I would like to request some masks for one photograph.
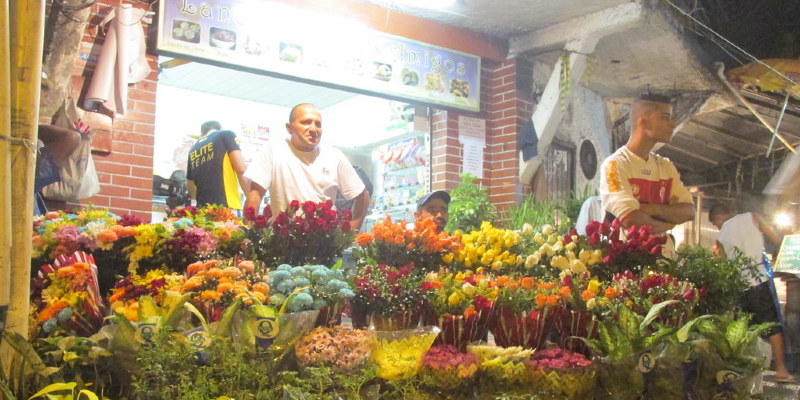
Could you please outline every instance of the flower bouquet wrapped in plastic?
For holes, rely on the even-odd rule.
[[[364,328],[372,326],[378,330],[401,330],[413,328],[418,325],[423,294],[420,286],[421,280],[418,270],[414,269],[412,265],[407,265],[398,268],[382,264],[359,267],[353,280],[356,295],[351,299],[351,306],[353,325],[358,328]]]
[[[494,313],[490,328],[498,347],[518,346],[531,349],[540,348],[550,333],[556,314],[562,306],[562,300],[558,290],[557,282],[542,282],[529,277],[521,278],[517,280],[502,275],[496,279],[497,286],[503,289],[498,296],[496,304],[497,309]]]
[[[316,326],[334,326],[340,324],[343,304],[355,294],[345,278],[341,269],[337,265],[332,268],[321,265],[306,265],[293,267],[287,264],[283,264],[268,273],[267,280],[272,294],[269,299],[269,304],[280,305],[298,288],[308,288],[302,292],[295,295],[294,299],[287,304],[289,312],[314,309],[319,310]]]
[[[572,352],[558,348],[554,348],[535,352],[528,364],[530,371],[531,383],[535,393],[541,398],[545,399],[572,400],[584,399],[589,400],[593,398],[596,379],[596,370],[593,366],[591,361],[581,354]]]
[[[299,365],[303,367],[326,367],[337,373],[348,373],[361,369],[369,362],[372,350],[373,342],[372,333],[365,330],[355,330],[351,328],[342,326],[333,327],[318,327],[309,332],[295,343],[295,355]]]
[[[430,348],[439,332],[440,328],[429,326],[421,328],[397,331],[374,331],[375,345],[372,358],[376,366],[376,375],[381,378],[391,380],[397,380],[408,379],[416,375],[421,365],[423,357]]]
[[[534,350],[530,349],[525,349],[519,346],[509,347],[504,347],[485,345],[469,345],[467,348],[468,353],[475,355],[481,372],[486,375],[497,388],[513,388],[527,387],[530,381],[527,363]]]
[[[425,324],[438,326],[442,329],[437,340],[437,344],[454,345],[458,351],[466,351],[467,344],[483,339],[487,334],[493,308],[493,303],[497,296],[498,292],[497,288],[491,286],[490,279],[484,274],[474,274],[470,271],[455,273],[428,273],[421,287],[426,293],[427,304],[423,318]]]
[[[422,362],[422,366],[419,372],[419,376],[423,383],[433,388],[451,390],[468,387],[472,384],[478,370],[478,366],[477,359],[474,354],[470,354],[460,353],[457,348],[451,345],[433,346],[424,356]]]
[[[176,289],[182,293],[192,293],[190,302],[203,314],[205,320],[210,323],[218,321],[221,317],[224,310],[238,300],[242,300],[245,306],[266,301],[270,290],[266,283],[260,281],[254,270],[254,264],[250,261],[243,261],[234,266],[226,262],[215,260],[192,263],[186,269],[186,281]]]
[[[39,327],[45,334],[49,334],[58,329],[64,330],[70,335],[88,336],[96,332],[102,324],[105,313],[105,307],[99,292],[97,281],[97,268],[91,255],[79,251],[69,256],[63,255],[57,257],[54,263],[42,266],[32,283],[33,288],[32,295],[33,302],[32,307],[35,311]]]

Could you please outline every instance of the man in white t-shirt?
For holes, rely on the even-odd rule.
[[[734,249],[738,249],[743,255],[750,258],[758,267],[758,276],[745,276],[750,282],[751,287],[744,292],[741,303],[742,310],[753,315],[751,324],[758,324],[771,322],[780,323],[780,319],[770,285],[770,279],[762,261],[765,244],[765,238],[775,244],[779,241],[775,232],[768,226],[764,222],[758,213],[748,212],[735,215],[722,203],[713,205],[709,211],[709,221],[720,230],[717,239],[717,252],[732,259],[736,256]],[[785,383],[795,383],[794,379],[787,369],[784,359],[784,346],[782,325],[771,329],[766,335],[770,343],[775,363],[775,381]]]
[[[300,104],[292,108],[286,128],[291,137],[287,140],[275,139],[254,158],[244,174],[252,182],[244,208],[251,207],[257,210],[267,190],[270,190],[270,204],[274,214],[287,209],[291,201],[298,200],[301,204],[306,201],[319,202],[335,199],[338,192],[347,200],[354,199],[351,224],[354,231],[359,228],[365,216],[369,201],[369,195],[363,183],[349,161],[340,150],[327,146],[320,146],[322,131],[322,123],[320,111],[313,104]]]
[[[601,179],[599,191],[605,211],[619,219],[623,226],[627,227],[631,226],[650,225],[654,233],[663,233],[671,229],[676,225],[691,220],[694,216],[694,206],[692,196],[681,180],[678,172],[670,160],[651,152],[657,143],[670,143],[675,126],[672,116],[672,107],[668,98],[654,95],[645,95],[635,101],[631,109],[632,133],[627,143],[606,159],[601,166]]]
[[[592,196],[586,199],[582,205],[575,223],[575,229],[579,235],[586,235],[586,228],[592,221],[603,222],[605,215],[605,211],[602,206],[602,202],[600,196],[596,196]]]

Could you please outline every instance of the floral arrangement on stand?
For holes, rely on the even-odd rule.
[[[535,352],[529,361],[528,366],[530,370],[531,384],[537,395],[544,398],[572,400],[583,399],[592,399],[596,378],[596,371],[591,360],[587,359],[584,355],[557,348],[553,348]]]
[[[591,245],[586,236],[577,235],[574,229],[562,236],[550,225],[544,225],[539,232],[534,232],[530,225],[524,225],[522,231],[523,242],[521,246],[528,255],[524,260],[524,274],[550,279],[556,279],[564,273],[582,274],[599,265],[602,260],[603,254],[602,250]]]
[[[597,273],[601,279],[608,280],[616,273],[621,273],[627,270],[638,272],[644,269],[649,268],[664,260],[662,253],[662,246],[666,241],[666,235],[653,235],[649,225],[637,226],[632,226],[626,229],[621,226],[617,218],[611,224],[592,221],[587,225],[586,230],[589,245],[602,250],[604,255],[602,261],[603,268],[597,268]]]
[[[523,265],[524,260],[520,253],[519,245],[522,241],[521,234],[513,230],[494,228],[490,222],[483,220],[479,230],[458,235],[464,247],[455,253],[455,261],[459,267],[469,269],[476,269],[481,267],[494,272],[512,271]]]
[[[254,259],[265,262],[267,266],[275,267],[282,264],[297,265],[316,264],[333,265],[337,257],[341,257],[343,251],[352,243],[353,235],[350,223],[352,213],[348,210],[341,212],[334,209],[332,200],[321,203],[307,202],[301,204],[296,200],[291,202],[289,208],[274,215],[270,206],[266,206],[262,214],[257,214],[251,206],[245,209],[244,220],[247,225],[247,236],[251,245]]]
[[[513,278],[508,276],[499,276],[496,280],[496,286],[501,289],[495,304],[496,309],[490,326],[490,330],[494,336],[497,344],[504,347],[513,346],[521,346],[525,348],[534,349],[540,348],[549,335],[556,317],[563,306],[563,294],[560,289],[557,281],[543,281],[530,277]]]
[[[352,280],[356,295],[351,299],[351,308],[354,327],[361,328],[373,326],[381,330],[394,330],[407,329],[417,325],[420,317],[420,308],[423,302],[424,296],[421,285],[422,281],[422,276],[411,264],[399,267],[395,267],[383,264],[359,266]]]
[[[370,360],[373,344],[373,338],[371,333],[365,330],[356,330],[343,326],[318,327],[306,334],[295,343],[295,355],[299,364],[304,368],[313,367],[328,367],[335,373],[349,373],[365,367]]]
[[[62,255],[58,256],[54,263],[42,266],[32,283],[33,289],[31,298],[33,302],[31,310],[35,323],[31,323],[31,337],[37,337],[41,334],[52,335],[57,330],[72,335],[88,336],[98,331],[105,315],[105,305],[99,293],[97,282],[97,268],[91,255],[79,251],[70,256]]]
[[[456,347],[449,345],[439,345],[431,348],[425,355],[422,360],[422,365],[419,372],[422,382],[431,387],[449,390],[460,388],[469,387],[477,376],[478,366],[477,357],[473,354],[469,354],[459,351]]]
[[[185,275],[174,273],[167,273],[161,270],[152,270],[143,275],[129,275],[117,282],[111,294],[108,298],[108,302],[112,311],[118,314],[122,315],[130,321],[134,322],[138,322],[139,299],[143,296],[150,296],[159,304],[163,304],[163,296],[166,291],[175,289],[183,284],[185,280]]]
[[[308,265],[292,267],[286,263],[267,273],[267,283],[272,290],[268,303],[279,308],[285,304],[289,312],[296,312],[310,310],[320,310],[317,325],[329,326],[339,324],[341,320],[341,315],[344,304],[355,295],[350,285],[346,280],[341,269],[337,267],[329,268],[323,265]]]
[[[393,222],[388,215],[385,220],[374,225],[372,231],[359,234],[356,239],[359,248],[354,249],[355,256],[363,265],[369,261],[379,264],[398,266],[411,265],[415,268],[430,271],[438,270],[440,266],[451,262],[453,258],[453,252],[459,249],[461,245],[457,237],[444,232],[438,233],[435,222],[430,218],[414,222],[412,229],[407,229],[405,221]]]
[[[220,320],[224,310],[237,301],[241,301],[246,305],[265,303],[270,293],[270,287],[264,282],[259,280],[254,265],[251,261],[243,261],[234,266],[231,261],[210,260],[203,262],[197,262],[189,265],[186,269],[186,280],[175,289],[181,293],[193,293],[189,301],[202,313],[206,321],[213,322]]]
[[[426,306],[422,321],[427,325],[434,325],[440,327],[441,331],[436,343],[453,346],[460,351],[465,351],[467,344],[484,338],[488,331],[494,303],[500,290],[493,285],[492,277],[482,274],[478,274],[468,271],[455,273],[442,271],[427,273],[421,286],[426,296]]]
[[[598,320],[603,317],[603,312],[607,310],[608,302],[615,299],[618,294],[618,290],[590,276],[588,272],[581,274],[565,274],[561,281],[559,290],[566,305],[558,314],[555,321],[558,343],[561,348],[589,355],[588,349],[579,338],[597,338]]]

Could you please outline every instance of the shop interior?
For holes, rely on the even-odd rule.
[[[157,101],[153,171],[154,181],[152,221],[162,221],[170,197],[183,190],[188,151],[200,135],[200,125],[207,120],[218,120],[224,129],[232,130],[237,134],[245,161],[249,161],[268,142],[286,137],[285,123],[292,106],[302,103],[313,103],[320,109],[323,119],[322,143],[341,149],[353,165],[362,169],[370,179],[373,187],[369,212],[362,229],[366,230],[389,214],[395,219],[413,220],[416,200],[430,189],[430,127],[429,108],[341,90],[196,62],[180,63],[169,62],[170,57],[161,57]]]

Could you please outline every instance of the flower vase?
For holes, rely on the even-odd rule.
[[[563,307],[557,314],[555,321],[555,325],[559,346],[564,349],[580,353],[586,356],[590,355],[588,346],[578,338],[596,339],[598,335],[598,322],[593,313],[586,311],[569,310]]]
[[[436,345],[451,345],[457,348],[461,352],[465,352],[468,344],[485,338],[489,329],[489,324],[492,308],[490,308],[468,316],[448,314],[438,315],[432,310],[424,314],[424,325],[437,325],[441,330],[436,341]]]
[[[397,380],[408,379],[416,375],[422,363],[422,359],[433,343],[440,331],[437,327],[428,326],[423,328],[392,331],[375,331],[375,345],[372,355],[372,359],[376,366],[376,374],[380,379]]]
[[[315,325],[317,327],[323,326],[324,327],[329,327],[341,325],[343,309],[344,309],[344,302],[338,302],[333,304],[324,306],[320,309]]]
[[[506,347],[517,346],[533,349],[541,348],[550,333],[550,329],[553,324],[558,309],[550,307],[546,307],[541,310],[533,310],[515,313],[508,307],[500,306],[492,319],[493,320],[490,330],[494,336],[495,342],[498,346]]]

